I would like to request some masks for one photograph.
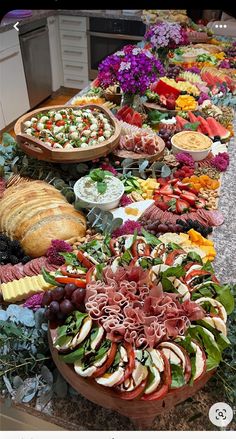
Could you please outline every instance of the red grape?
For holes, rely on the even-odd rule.
[[[60,310],[63,314],[67,315],[71,313],[75,309],[73,305],[70,301],[69,299],[64,299],[60,304]]]
[[[77,288],[72,294],[71,299],[73,304],[78,305],[79,305],[84,302],[85,294],[86,294],[86,290],[83,288]]]
[[[75,284],[71,283],[69,285],[68,283],[65,287],[65,297],[68,299],[70,299],[72,294],[77,288]]]
[[[56,318],[55,312],[54,314],[48,307],[45,312],[45,317],[50,321],[54,321]]]
[[[53,289],[51,293],[52,295],[53,300],[57,301],[61,301],[59,300],[63,299],[64,295],[65,295],[65,291],[63,287],[57,287]]]
[[[42,306],[48,306],[51,302],[53,300],[51,291],[49,290],[45,292],[43,296],[42,302]]]
[[[49,308],[50,312],[55,314],[56,315],[59,311],[60,307],[59,309],[59,303],[56,301],[52,301],[49,306]]]
[[[160,224],[157,229],[158,231],[159,232],[164,233],[168,232],[169,228],[166,224]]]

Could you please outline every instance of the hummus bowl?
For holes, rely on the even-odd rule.
[[[182,152],[189,153],[195,161],[199,161],[205,159],[208,155],[211,150],[213,142],[209,137],[199,132],[193,131],[181,131],[173,136],[171,139],[172,147],[173,154],[177,154]]]

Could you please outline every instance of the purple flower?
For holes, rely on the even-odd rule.
[[[49,263],[54,264],[59,266],[63,264],[64,262],[65,261],[63,256],[58,254],[61,252],[70,252],[73,250],[72,249],[71,245],[62,240],[52,240],[51,243],[51,245],[47,251],[46,255],[48,259]]]
[[[145,41],[150,43],[153,50],[157,50],[164,47],[171,49],[175,48],[179,46],[188,44],[188,38],[187,33],[184,28],[180,25],[176,23],[161,22],[150,27],[145,34],[144,39]]]
[[[120,236],[128,234],[133,234],[137,229],[137,231],[140,235],[142,228],[142,227],[140,223],[136,221],[128,220],[124,222],[122,226],[121,226],[113,232],[112,237],[115,238],[119,237]]]
[[[115,168],[107,163],[102,163],[100,167],[102,168],[100,169],[104,169],[103,170],[111,172],[115,177],[118,173]]]
[[[211,161],[211,165],[221,172],[225,172],[229,165],[229,157],[228,153],[224,152],[225,153],[220,153],[215,156]]]
[[[199,96],[198,103],[200,105],[206,100],[210,100],[210,96],[207,94],[203,92],[201,92]]]
[[[192,66],[194,67],[188,68],[185,70],[191,72],[193,73],[200,74],[201,70],[199,68]]]
[[[132,203],[133,203],[132,199],[128,196],[125,194],[121,197],[119,205],[122,207],[124,207]]]

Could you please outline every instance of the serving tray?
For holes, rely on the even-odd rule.
[[[131,151],[130,151],[123,149],[119,149],[119,147],[113,150],[113,155],[117,157],[122,159],[129,158],[134,159],[132,160],[146,159],[151,162],[156,161],[162,159],[164,155],[165,143],[163,139],[157,135],[156,136],[158,139],[159,149],[160,147],[159,151],[152,155],[148,154],[138,153]]]
[[[59,371],[66,381],[80,394],[92,402],[103,407],[117,412],[129,418],[141,429],[150,429],[156,416],[168,411],[181,402],[182,402],[193,395],[204,386],[214,373],[215,370],[208,372],[196,383],[192,386],[187,385],[182,387],[179,389],[171,390],[164,398],[154,401],[150,401],[134,400],[128,401],[120,399],[118,395],[110,388],[102,386],[96,383],[94,379],[80,377],[74,370],[73,365],[67,364],[63,362],[59,359],[58,351],[53,346],[53,340],[56,335],[56,329],[49,329],[48,334],[49,346],[53,360]]]
[[[24,115],[18,119],[14,127],[17,142],[23,151],[27,154],[39,160],[57,163],[77,163],[92,160],[108,154],[119,144],[120,133],[121,131],[120,127],[112,112],[101,105],[93,104],[79,106],[75,105],[68,105],[52,106],[35,109],[35,110]],[[83,148],[76,148],[72,150],[63,150],[47,146],[44,142],[34,137],[23,132],[24,128],[24,123],[39,113],[43,113],[52,110],[59,110],[65,108],[81,109],[86,108],[95,108],[106,115],[110,120],[115,130],[113,135],[109,139],[94,146],[90,146]]]

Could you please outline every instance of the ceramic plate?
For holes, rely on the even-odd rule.
[[[134,221],[138,219],[141,215],[150,205],[154,203],[154,201],[150,199],[151,200],[144,200],[132,203],[129,205],[125,207],[122,207],[111,210],[112,214],[113,214],[114,218],[122,218],[124,222],[127,220],[132,220]],[[135,215],[127,214],[125,210],[127,207],[130,208],[135,208],[139,211],[137,216]]]

